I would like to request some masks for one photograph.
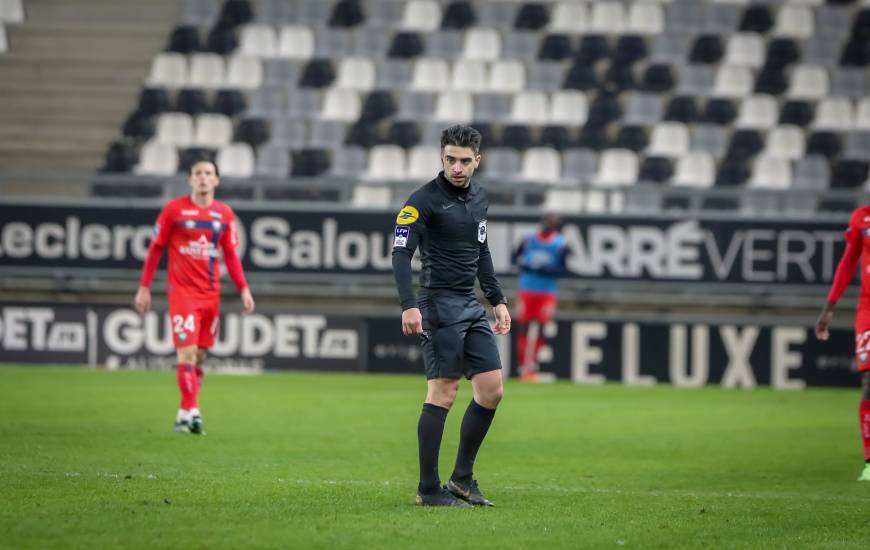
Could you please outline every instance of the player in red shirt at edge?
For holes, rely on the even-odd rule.
[[[167,290],[171,327],[177,354],[177,380],[181,395],[181,402],[175,425],[175,431],[204,434],[202,417],[198,407],[198,396],[203,378],[202,365],[208,349],[213,345],[219,317],[220,283],[218,248],[222,248],[228,272],[240,292],[245,314],[253,312],[255,305],[236,251],[238,236],[235,230],[235,215],[230,207],[214,198],[216,188],[219,184],[219,172],[216,163],[207,160],[197,162],[191,166],[189,180],[192,194],[171,200],[165,204],[154,227],[154,234],[143,268],[139,286],[134,303],[137,311],[143,315],[151,306],[150,286],[164,249],[168,247]]]
[[[827,340],[829,336],[829,327],[836,304],[854,277],[855,271],[860,259],[861,287],[855,321],[855,361],[861,377],[861,399],[859,409],[859,422],[863,444],[865,467],[858,481],[870,481],[870,205],[855,209],[851,217],[848,228],[845,232],[846,248],[837,268],[829,295],[816,323],[815,334],[819,340]]]

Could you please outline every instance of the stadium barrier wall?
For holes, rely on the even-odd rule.
[[[579,383],[598,384],[610,381],[642,386],[666,384],[682,387],[717,385],[729,388],[750,388],[799,389],[816,386],[857,386],[852,350],[854,343],[851,329],[835,327],[828,342],[817,342],[810,326],[783,319],[761,321],[749,318],[705,319],[686,315],[666,318],[616,317],[606,318],[562,317],[542,329],[547,341],[539,357],[542,371]],[[266,370],[299,370],[395,373],[423,373],[417,339],[401,336],[399,316],[346,315],[265,310],[246,316],[234,311],[222,311],[217,340],[207,365],[215,368],[251,372]],[[164,312],[151,312],[142,317],[127,306],[0,304],[0,363],[47,365],[65,364],[98,366],[113,369],[169,369],[174,363],[170,321]],[[515,371],[512,337],[497,337],[508,374]]]
[[[565,216],[563,231],[571,251],[566,278],[581,281],[612,283],[659,283],[683,289],[692,284],[738,288],[742,285],[765,288],[778,293],[822,292],[821,287],[829,285],[844,244],[842,233],[847,223],[794,220],[775,221],[708,217],[687,219],[677,216],[633,217],[623,216],[579,217]],[[242,260],[247,273],[277,281],[296,275],[389,275],[395,212],[343,209],[272,209],[238,208],[237,213],[242,241]],[[154,207],[79,207],[0,203],[0,268],[5,275],[27,274],[43,269],[55,273],[65,270],[100,272],[139,270],[146,253],[157,211]],[[517,243],[538,226],[536,216],[490,212],[488,238],[496,271],[503,276],[511,273],[510,254]]]

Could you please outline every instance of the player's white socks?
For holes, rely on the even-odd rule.
[[[188,419],[189,419],[196,416],[201,416],[201,414],[198,408],[194,408],[189,410],[189,415]]]
[[[178,409],[176,418],[176,422],[189,422],[191,417],[191,411],[183,409]]]

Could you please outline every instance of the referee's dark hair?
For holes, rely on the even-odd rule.
[[[189,170],[189,175],[193,175],[193,170],[196,165],[203,162],[212,164],[214,168],[215,174],[216,176],[220,177],[220,173],[219,168],[215,161],[209,158],[200,158],[191,163]]]
[[[461,147],[467,147],[473,150],[475,155],[479,154],[482,140],[480,132],[471,126],[455,125],[445,129],[442,133],[441,138],[441,148],[450,145]]]

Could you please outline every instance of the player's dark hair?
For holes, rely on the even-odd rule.
[[[211,159],[207,158],[202,158],[196,160],[190,164],[189,173],[191,175],[193,175],[193,170],[196,165],[203,162],[212,164],[214,168],[215,174],[216,176],[220,177],[220,173],[219,168],[215,161]]]
[[[474,151],[475,155],[479,154],[482,140],[480,132],[471,126],[455,125],[445,129],[442,133],[441,138],[441,149],[448,145],[471,148]]]

